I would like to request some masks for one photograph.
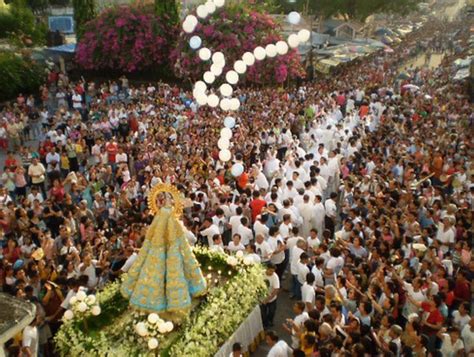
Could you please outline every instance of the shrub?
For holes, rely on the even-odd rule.
[[[280,27],[271,16],[267,15],[259,7],[250,9],[246,4],[230,3],[204,20],[200,19],[200,23],[192,34],[181,32],[175,49],[172,53],[172,63],[175,63],[174,70],[175,75],[182,78],[190,77],[195,80],[202,76],[204,72],[209,70],[209,63],[204,63],[199,59],[198,52],[190,49],[188,42],[192,36],[197,35],[201,37],[203,47],[209,48],[212,52],[221,51],[226,55],[226,66],[223,73],[231,69],[234,62],[240,58],[247,51],[253,52],[256,46],[264,46],[281,40]],[[260,61],[248,69],[245,75],[246,82],[261,83],[282,83],[288,78],[295,78],[304,76],[304,70],[300,62],[300,56],[296,50],[290,50],[286,55]]]
[[[155,15],[153,9],[148,6],[120,6],[107,9],[96,18],[86,24],[84,33],[77,47],[76,60],[79,65],[86,69],[109,69],[127,72],[134,72],[154,66],[167,65],[171,47],[176,37],[177,30]]]
[[[30,39],[35,44],[44,44],[45,42],[47,28],[45,24],[38,22],[33,13],[26,5],[25,1],[21,0],[16,0],[8,7],[0,9],[0,38],[20,38],[22,41],[25,37]]]
[[[39,86],[43,84],[46,78],[46,73],[43,67],[34,62],[30,59],[10,52],[0,52],[0,81],[2,84],[0,87],[0,101],[10,100],[16,97],[20,93],[34,93],[38,90]]]

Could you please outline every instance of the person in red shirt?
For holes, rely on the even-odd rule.
[[[465,273],[461,270],[457,272],[456,281],[454,289],[454,296],[456,301],[459,302],[471,302],[471,298],[470,285],[469,281],[465,278]]]
[[[7,158],[5,160],[5,166],[11,169],[13,169],[17,167],[18,166],[18,162],[11,151],[10,150],[7,154]]]
[[[260,214],[262,210],[266,205],[266,201],[261,198],[260,195],[259,191],[255,190],[253,193],[253,199],[250,203],[250,207],[252,211],[252,221],[255,222],[256,218]]]
[[[249,179],[248,174],[244,171],[237,179],[237,183],[238,189],[239,191],[243,191],[246,187]]]
[[[116,160],[116,156],[118,152],[118,145],[116,141],[114,139],[106,144],[106,150],[108,154],[108,162],[112,164],[115,164]]]

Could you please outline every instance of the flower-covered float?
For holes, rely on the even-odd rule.
[[[166,185],[158,185],[150,195],[150,207],[154,208],[156,216],[148,231],[138,257],[129,273],[110,283],[95,295],[88,295],[80,290],[70,301],[70,309],[64,313],[62,326],[55,337],[56,349],[63,356],[196,356],[213,356],[247,317],[267,292],[263,267],[246,258],[241,252],[231,256],[200,247],[191,248],[183,237],[185,232],[178,220],[180,207],[179,198],[175,189]],[[157,195],[164,191],[172,193],[175,203],[173,208],[154,206]]]

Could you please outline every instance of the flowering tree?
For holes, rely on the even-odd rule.
[[[257,8],[250,9],[247,5],[233,3],[219,10],[204,20],[200,19],[200,23],[192,34],[181,32],[176,46],[171,55],[171,61],[174,65],[175,75],[182,78],[190,78],[194,80],[202,76],[204,72],[209,70],[209,63],[203,62],[199,59],[198,52],[191,49],[188,43],[192,36],[197,35],[202,39],[203,47],[207,47],[213,51],[222,51],[226,57],[226,65],[224,72],[231,69],[234,62],[242,57],[244,53],[248,51],[252,52],[258,46],[263,46],[283,39],[279,32],[280,27],[273,18]],[[282,83],[288,78],[304,77],[304,70],[300,62],[300,56],[296,50],[290,50],[287,55],[268,58],[255,64],[249,68],[245,75],[245,81],[255,83]]]
[[[127,72],[134,72],[153,66],[167,65],[171,47],[176,35],[176,27],[169,25],[167,21],[163,21],[154,14],[152,7],[135,5],[133,6],[120,6],[107,9],[96,18],[86,24],[84,33],[77,47],[76,54],[76,62],[85,69],[109,69]]]

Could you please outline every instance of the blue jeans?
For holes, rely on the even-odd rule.
[[[276,311],[277,303],[277,299],[274,301],[266,304],[262,304],[260,305],[263,324],[264,328],[267,328],[273,326],[273,322]]]

